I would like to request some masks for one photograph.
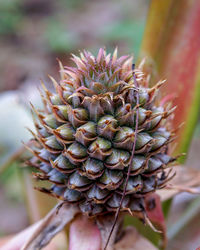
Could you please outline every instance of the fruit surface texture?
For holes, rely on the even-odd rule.
[[[142,72],[142,64],[132,70],[133,57],[129,56],[117,57],[117,50],[112,54],[108,54],[104,49],[100,49],[96,57],[88,51],[83,51],[79,57],[73,55],[72,59],[76,65],[72,67],[64,67],[60,62],[60,81],[56,82],[51,76],[55,91],[51,92],[43,84],[43,91],[41,95],[44,105],[43,110],[38,110],[33,107],[35,127],[36,131],[32,133],[34,137],[35,147],[29,148],[33,155],[28,164],[40,170],[33,175],[40,180],[47,180],[52,183],[51,188],[39,188],[40,190],[66,202],[78,204],[81,212],[90,216],[95,216],[109,212],[116,212],[120,204],[129,167],[130,172],[124,198],[121,207],[121,211],[125,211],[138,216],[145,211],[144,202],[145,196],[163,187],[171,177],[169,168],[174,160],[168,153],[169,144],[173,139],[174,135],[170,128],[170,119],[173,109],[165,103],[159,102],[158,93],[163,81],[158,82],[153,88],[148,87],[149,76]],[[132,161],[131,159],[135,135],[136,139],[135,150]],[[139,98],[139,106],[136,102],[137,94]],[[136,122],[138,123],[138,131],[135,130]],[[138,109],[138,117],[135,115]],[[135,73],[135,82],[133,75]]]

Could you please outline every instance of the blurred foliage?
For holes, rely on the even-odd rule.
[[[200,121],[199,121],[194,132],[194,138],[196,138],[200,137]]]
[[[79,10],[83,5],[84,4],[87,2],[89,2],[89,0],[81,1],[83,0],[72,0],[74,1],[70,0],[60,0],[60,3],[63,8],[69,8]]]
[[[9,205],[15,206],[17,204],[24,202],[24,189],[22,177],[22,164],[19,160],[20,156],[21,155],[15,152],[21,152],[20,148],[22,148],[21,140],[28,141],[30,136],[27,130],[26,132],[25,126],[33,127],[30,113],[29,113],[24,105],[20,103],[20,99],[18,96],[19,92],[8,92],[0,95],[0,107],[1,105],[0,113],[0,117],[1,121],[0,126],[0,152],[1,150],[0,159],[0,183],[1,193],[3,190],[4,195],[7,199]],[[0,202],[3,202],[3,197],[2,197]],[[16,153],[16,157],[12,157],[15,155]]]
[[[17,150],[22,146],[22,141],[28,141],[31,137],[29,132],[24,128],[27,127],[33,128],[33,125],[30,112],[28,111],[20,101],[19,97],[17,92],[7,92],[9,93],[1,94],[0,99],[0,107],[1,105],[0,114],[1,121],[0,126],[0,148],[1,152],[0,163],[1,165],[5,161]]]
[[[15,33],[20,26],[20,22],[22,21],[22,14],[20,8],[20,0],[9,0],[3,1],[5,0],[0,0],[0,35],[5,35]]]
[[[20,170],[21,164],[17,161],[13,163],[2,173],[4,174],[0,175],[0,183],[4,186],[5,194],[7,197],[9,199],[16,202],[20,202],[24,201],[23,196],[23,187],[20,182],[19,179],[21,179],[21,168]]]
[[[108,42],[111,44],[115,43],[116,45],[120,43],[125,43],[128,45],[129,51],[126,52],[128,53],[133,53],[134,50],[134,56],[137,57],[141,44],[143,34],[145,26],[145,21],[141,20],[139,21],[135,21],[131,19],[125,19],[107,26],[103,28],[102,34],[106,42]]]
[[[44,36],[45,37],[50,50],[56,52],[60,53],[69,52],[73,50],[77,47],[78,43],[77,44],[78,39],[76,34],[73,32],[67,29],[67,27],[63,25],[55,18],[49,18],[47,22],[47,27]]]

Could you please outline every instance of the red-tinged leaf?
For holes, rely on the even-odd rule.
[[[160,197],[156,193],[148,195],[145,199],[145,206],[147,214],[147,215],[150,220],[156,227],[156,229],[160,230],[162,232],[163,244],[164,248],[166,246],[167,240],[166,231],[166,227],[165,220],[162,208],[161,203]]]
[[[153,0],[151,5],[149,14],[150,22],[147,19],[147,28],[144,36],[144,40],[141,52],[141,56],[147,55],[147,62],[152,62],[157,72],[157,78],[166,78],[167,82],[162,90],[164,95],[167,95],[173,93],[176,97],[172,104],[177,106],[173,123],[174,128],[177,128],[181,123],[185,122],[185,124],[178,132],[176,152],[186,152],[188,148],[197,120],[200,103],[200,74],[199,70],[200,60],[200,2],[195,0],[165,1],[161,0],[159,5],[156,0]],[[164,16],[160,15],[164,2],[168,2],[168,8],[164,12]],[[159,26],[160,28],[154,31],[154,27]],[[152,39],[158,40],[158,42],[152,42]],[[149,42],[150,46],[146,46]]]
[[[95,220],[89,219],[85,216],[84,216],[79,215],[71,225],[70,227],[69,236],[69,250],[101,250],[101,237],[100,232],[97,226],[94,221]]]
[[[97,224],[92,220],[80,215],[72,224],[70,227],[69,242],[69,250],[77,250],[75,249],[84,250],[103,250],[105,246],[109,233],[111,229],[114,218],[114,215],[99,216],[97,219]],[[150,242],[144,237],[137,232],[135,228],[131,227],[127,227],[126,229],[122,230],[121,226],[122,226],[123,217],[119,217],[116,226],[106,250],[137,250],[141,249],[156,250],[157,248]]]

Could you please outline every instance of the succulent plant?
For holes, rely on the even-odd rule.
[[[163,81],[158,82],[153,88],[148,87],[149,77],[142,72],[141,65],[137,69],[132,69],[133,57],[127,56],[117,57],[117,50],[112,54],[107,54],[104,49],[100,49],[96,57],[88,51],[81,52],[79,57],[73,55],[72,59],[77,67],[63,67],[60,62],[61,81],[58,83],[50,76],[55,88],[55,93],[51,92],[42,84],[44,90],[41,94],[45,109],[41,110],[32,109],[38,118],[34,120],[36,133],[32,132],[35,142],[35,147],[29,148],[34,155],[28,164],[40,170],[33,175],[40,180],[47,180],[52,183],[51,188],[37,188],[40,190],[66,202],[78,204],[81,213],[91,216],[95,216],[109,212],[124,211],[142,218],[145,213],[144,198],[150,193],[165,186],[166,182],[171,178],[169,168],[169,164],[176,159],[168,154],[168,145],[172,141],[174,134],[170,129],[170,122],[167,118],[173,113],[173,109],[164,103],[157,100],[158,89],[162,85]]]

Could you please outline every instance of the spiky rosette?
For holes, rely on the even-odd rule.
[[[148,78],[139,68],[134,70],[136,85],[133,78],[132,57],[128,56],[117,57],[117,50],[111,55],[100,49],[96,57],[86,50],[78,57],[73,55],[72,59],[77,67],[63,67],[60,62],[61,79],[59,84],[51,77],[56,93],[49,92],[43,84],[44,94],[41,95],[44,103],[44,111],[38,111],[33,107],[34,111],[38,118],[35,122],[36,133],[33,133],[37,146],[30,149],[34,156],[29,163],[41,172],[34,174],[38,180],[47,180],[53,183],[50,189],[40,188],[40,190],[64,201],[78,204],[81,211],[89,216],[94,216],[111,211],[116,212],[119,206],[125,186],[128,170],[130,165],[130,174],[120,211],[127,211],[132,214],[139,216],[145,212],[144,203],[144,198],[147,194],[163,187],[170,177],[167,168],[174,159],[168,155],[168,146],[174,135],[167,128],[167,117],[174,111],[163,105],[156,104],[155,99],[157,91],[163,82],[159,82],[152,88],[148,88]],[[131,158],[135,136],[136,140],[134,156]],[[139,105],[136,105],[137,94],[139,98]],[[138,123],[138,130],[134,129]],[[138,117],[136,115],[138,109]]]

